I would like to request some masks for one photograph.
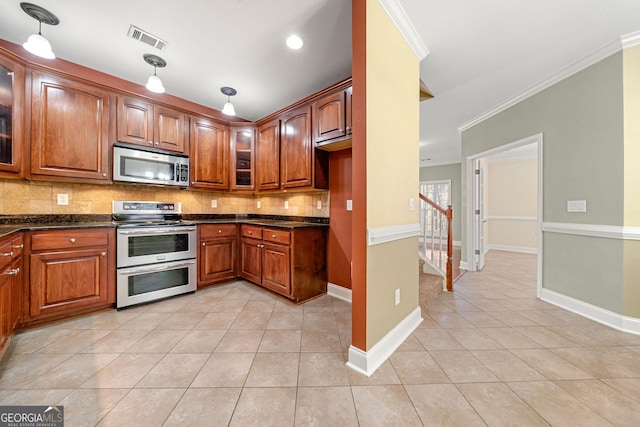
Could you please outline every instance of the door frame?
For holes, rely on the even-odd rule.
[[[475,244],[478,231],[474,219],[474,198],[476,190],[473,185],[474,161],[486,157],[516,148],[535,143],[537,144],[537,171],[538,175],[537,190],[537,292],[537,297],[540,297],[542,286],[543,256],[542,225],[543,219],[543,132],[533,135],[466,157],[466,226],[467,234],[466,239],[467,243],[466,247],[468,271],[477,271],[477,265],[474,254]]]

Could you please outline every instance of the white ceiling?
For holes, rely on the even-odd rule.
[[[43,35],[50,40],[58,57],[143,85],[153,69],[141,59],[144,53],[155,53],[168,61],[167,67],[157,71],[169,93],[220,110],[227,98],[218,91],[223,86],[232,86],[239,92],[232,100],[240,117],[256,120],[351,75],[351,0],[120,0],[98,1],[74,0],[31,0],[57,15],[61,22],[58,26],[43,25]],[[421,165],[460,162],[460,139],[458,127],[619,37],[640,30],[640,0],[396,0],[402,5],[431,53],[421,63],[421,77],[436,98],[421,103],[421,160]],[[17,0],[3,0],[0,9],[0,38],[20,44],[37,29],[37,22],[23,12]],[[168,41],[168,48],[162,52],[126,36],[130,23]],[[304,37],[305,45],[300,51],[292,51],[284,46],[285,37],[294,32]]]

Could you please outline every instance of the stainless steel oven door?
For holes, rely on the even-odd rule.
[[[157,227],[137,227],[117,229],[117,268],[187,259],[196,257],[196,226],[159,226]]]
[[[133,267],[117,269],[117,308],[129,306],[190,292],[196,291],[197,286],[196,277],[196,259]]]

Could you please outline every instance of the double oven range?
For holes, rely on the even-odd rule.
[[[117,265],[117,309],[185,293],[196,291],[196,225],[182,220],[181,202],[113,201],[113,220],[116,225]]]

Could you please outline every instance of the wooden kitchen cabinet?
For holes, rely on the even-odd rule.
[[[59,317],[65,317],[73,314],[112,306],[115,300],[115,229],[79,229],[26,232],[26,252],[28,256],[28,300],[24,305],[26,309],[25,321],[32,322]]]
[[[229,190],[229,127],[208,119],[192,116],[190,120],[190,164],[191,186],[198,188]]]
[[[110,111],[114,96],[103,89],[79,82],[48,74],[32,72],[31,131],[31,175],[35,177],[54,177],[58,180],[66,180],[88,182],[102,181],[109,182],[109,144],[111,132]]]
[[[5,238],[0,241],[0,349],[0,355],[5,350],[12,336],[14,331],[20,322],[22,309],[21,305],[22,301],[23,258],[22,253],[23,242],[22,233],[18,233]]]
[[[256,160],[256,189],[260,191],[269,190],[276,190],[280,188],[280,120],[276,119],[266,123],[258,128],[255,152]]]
[[[231,190],[236,191],[253,191],[255,188],[255,149],[256,131],[255,127],[246,127],[248,126],[236,127],[232,126],[230,131],[231,135],[231,145],[230,143],[231,159],[230,167],[231,173]]]
[[[136,98],[130,97],[118,96],[117,103],[117,141],[167,150],[186,154],[186,143],[188,139],[185,114],[178,111]]]
[[[240,275],[246,279],[289,298],[298,303],[326,293],[327,286],[326,275],[326,233],[323,227],[305,227],[288,230],[246,224],[241,226],[241,261]]]
[[[22,172],[22,167],[24,135],[23,130],[24,108],[25,67],[8,56],[0,55],[0,176],[19,176]]]
[[[300,187],[309,187],[313,185],[313,149],[311,141],[311,106],[305,106],[294,109],[282,117],[280,134],[281,138],[281,155],[280,159],[281,173],[281,189]]]
[[[198,226],[199,245],[198,246],[198,288],[217,283],[221,281],[237,277],[237,230],[238,228],[236,224],[204,224]]]
[[[315,147],[328,151],[334,151],[350,147],[351,146],[352,124],[352,86],[331,94],[323,97],[313,103],[313,139]]]

